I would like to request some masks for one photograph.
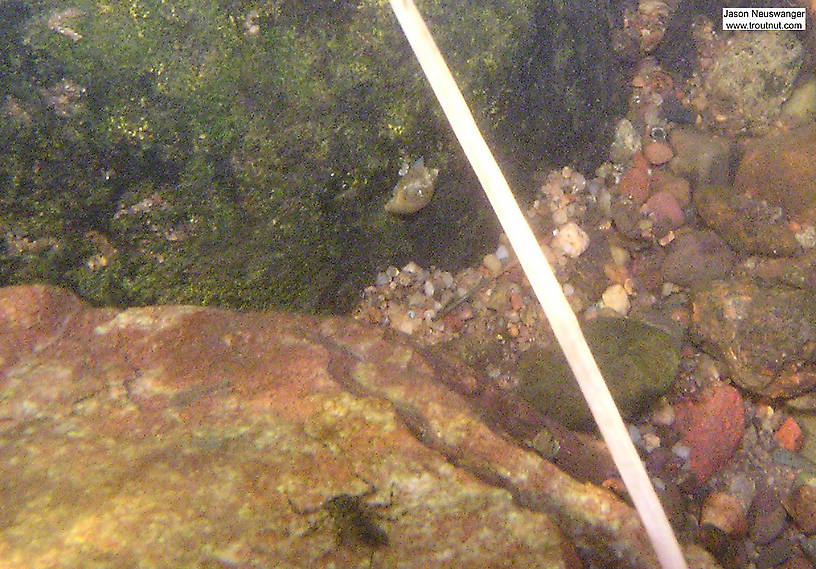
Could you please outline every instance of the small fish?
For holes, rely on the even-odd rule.
[[[390,213],[401,215],[408,215],[417,212],[428,204],[433,195],[434,189],[434,183],[438,174],[438,169],[429,169],[425,167],[423,157],[419,157],[408,169],[396,184],[391,198],[385,205],[385,210]]]

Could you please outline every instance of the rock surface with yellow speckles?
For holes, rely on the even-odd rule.
[[[771,398],[788,398],[812,391],[816,386],[816,301],[810,291],[782,286],[765,286],[744,278],[712,281],[706,289],[695,292],[693,297],[692,334],[696,342],[727,364],[732,381],[743,389]]]
[[[168,567],[580,567],[575,546],[591,558],[638,568],[658,568],[635,512],[604,489],[578,482],[486,425],[451,384],[475,386],[473,372],[461,364],[427,355],[396,334],[343,319],[172,306],[120,310],[91,308],[66,291],[46,286],[0,288],[0,473],[0,547],[3,568]],[[693,567],[717,566],[699,551],[690,555]]]

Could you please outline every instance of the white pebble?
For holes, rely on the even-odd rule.
[[[566,208],[562,208],[556,209],[552,214],[552,219],[555,224],[560,226],[568,222],[569,218]]]
[[[616,245],[610,245],[610,253],[615,264],[622,267],[626,266],[630,259],[630,253],[625,249]]]
[[[502,264],[500,260],[493,254],[486,254],[483,259],[483,264],[490,272],[494,277],[501,273],[502,269]]]
[[[622,315],[626,315],[630,308],[630,303],[628,295],[624,287],[620,283],[609,287],[603,292],[602,297],[603,304]]]
[[[816,248],[816,228],[811,225],[803,225],[800,231],[795,234],[795,238],[803,248],[808,249]]]
[[[653,433],[647,433],[642,436],[642,448],[647,452],[651,452],[660,446],[661,440],[659,436]]]
[[[672,425],[674,422],[676,417],[674,409],[672,406],[667,403],[655,409],[652,415],[652,422],[657,425],[668,426]]]
[[[425,300],[425,296],[418,292],[410,294],[407,298],[407,302],[408,306],[413,307],[421,306]]]
[[[686,460],[690,457],[691,448],[686,445],[679,442],[674,444],[671,450],[673,454],[684,460]]]
[[[586,250],[589,245],[589,237],[578,225],[573,222],[569,222],[560,227],[557,231],[551,245],[555,249],[559,250],[566,255],[573,258],[577,258]]]
[[[675,292],[675,285],[670,282],[664,282],[661,289],[661,295],[665,297],[669,296]]]
[[[435,288],[433,284],[430,280],[426,280],[424,284],[423,288],[425,295],[429,297],[434,295],[435,289]]]
[[[639,428],[635,425],[627,425],[630,438],[635,446],[640,446],[641,438],[641,432]]]
[[[497,248],[495,252],[495,256],[502,262],[506,261],[509,257],[509,252],[507,248],[504,244],[500,244]]]

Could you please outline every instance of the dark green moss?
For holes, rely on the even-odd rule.
[[[15,15],[0,25],[0,71],[4,119],[0,124],[0,234],[7,238],[0,256],[0,284],[43,280],[70,287],[92,302],[128,305],[161,302],[209,303],[242,308],[282,307],[312,311],[349,309],[378,268],[416,258],[419,262],[454,267],[469,263],[496,244],[494,219],[385,0],[319,2],[303,0],[110,0],[43,1],[24,4],[4,3]],[[559,82],[550,82],[556,93],[531,112],[506,106],[525,85],[513,83],[518,59],[539,3],[525,0],[502,3],[483,0],[462,5],[431,1],[421,5],[481,121],[505,158],[525,173],[538,165],[545,147],[531,145],[530,133],[558,133],[557,147],[583,148],[587,141],[568,132],[583,121],[576,113],[582,108],[594,117],[599,108],[586,103],[609,93],[590,92],[572,63],[588,56],[576,39],[568,51],[535,54],[558,62]],[[382,211],[403,160],[420,156],[441,172],[432,204],[412,219],[397,219]],[[540,76],[528,101],[547,91],[547,81]],[[54,14],[62,14],[59,26],[82,36],[75,40],[53,26]],[[570,118],[556,118],[564,107],[546,104],[566,100]],[[517,125],[510,111],[522,110],[526,121]],[[537,20],[537,31],[550,24]]]

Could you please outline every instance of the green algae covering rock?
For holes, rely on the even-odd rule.
[[[679,344],[673,337],[659,329],[633,320],[610,318],[600,318],[583,324],[584,333],[612,394],[624,417],[631,416],[668,389],[674,379],[679,361]],[[570,428],[592,429],[593,419],[562,352],[532,348],[521,357],[519,370],[522,377],[521,392],[524,398],[547,414]]]
[[[740,387],[767,397],[790,397],[804,393],[816,386],[816,299],[810,291],[779,286],[763,286],[748,280],[713,281],[707,289],[696,292],[693,297],[692,332],[694,340],[728,365],[731,380]]]
[[[0,289],[0,548],[3,569],[60,568],[203,567],[369,568],[534,567],[564,569],[581,566],[573,546],[603,561],[603,567],[659,568],[635,511],[606,490],[576,480],[487,426],[462,396],[445,386],[442,379],[472,384],[473,372],[426,356],[405,339],[380,328],[368,328],[350,320],[277,313],[242,313],[186,306],[145,307],[122,310],[90,308],[59,288],[32,286]],[[692,567],[712,569],[717,565],[696,551]]]

